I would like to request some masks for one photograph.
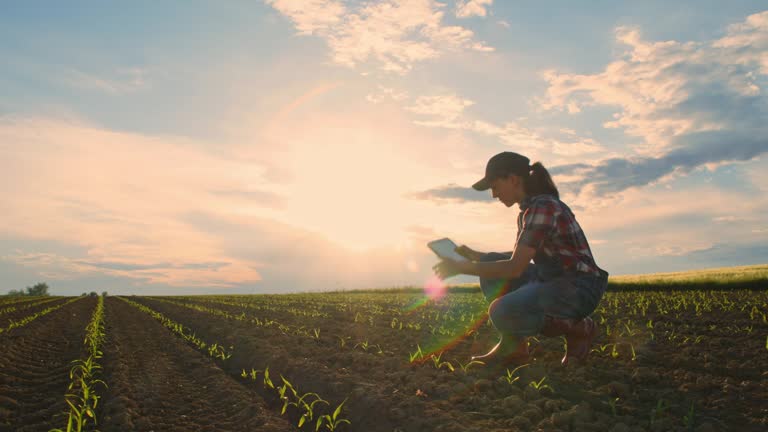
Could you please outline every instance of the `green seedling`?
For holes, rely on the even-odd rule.
[[[546,388],[548,388],[553,392],[555,392],[553,388],[547,384],[543,384],[543,383],[546,378],[547,377],[542,377],[542,379],[537,382],[532,380],[529,384],[529,385],[540,391]]]
[[[424,355],[419,345],[417,343],[417,351],[409,354],[409,361],[412,363],[418,359],[423,359]]]
[[[650,427],[652,427],[655,423],[656,418],[662,414],[668,407],[663,399],[659,399],[655,408],[652,408],[650,412]]]
[[[444,366],[450,370],[452,372],[455,370],[453,365],[449,362],[448,361],[442,362],[440,360],[443,353],[442,351],[439,355],[432,354],[430,357],[432,359],[434,366],[438,369],[442,368]]]
[[[525,364],[514,368],[510,373],[509,369],[506,369],[506,376],[504,377],[506,381],[510,384],[512,384],[520,379],[520,377],[518,376],[514,376],[517,371],[522,368],[525,367],[529,366],[529,364]]]
[[[266,389],[267,388],[275,389],[275,387],[269,376],[269,367],[266,367],[264,372],[263,383]]]
[[[328,430],[332,432],[336,430],[340,424],[345,423],[352,425],[348,419],[339,418],[342,408],[347,399],[345,399],[335,410],[332,415],[326,414],[318,418],[316,425],[316,432],[320,429],[320,427],[324,424]]]
[[[691,403],[688,413],[683,417],[683,419],[686,427],[689,431],[693,431],[694,421],[694,404],[692,400]]]
[[[337,337],[339,340],[340,348],[344,348],[346,344],[346,341],[351,339],[351,337],[347,336],[346,337],[338,336]]]
[[[477,360],[471,360],[465,364],[460,362],[459,360],[455,360],[455,361],[459,366],[461,370],[466,374],[468,370],[471,366],[476,365],[484,365],[485,363],[481,361]]]
[[[353,349],[355,349],[359,346],[365,351],[367,352],[369,347],[369,343],[367,340],[358,343],[354,345]]]

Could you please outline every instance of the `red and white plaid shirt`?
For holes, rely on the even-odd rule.
[[[525,198],[520,204],[520,213],[518,217],[518,234],[516,245],[525,245],[531,247],[560,262],[566,274],[577,272],[600,275],[600,271],[595,262],[585,235],[571,210],[568,206],[553,195],[544,194]]]

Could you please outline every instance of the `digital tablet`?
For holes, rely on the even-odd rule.
[[[468,259],[458,254],[455,250],[457,246],[453,241],[448,238],[442,238],[442,239],[431,241],[427,245],[438,257],[445,258],[450,258],[457,261],[468,261]]]

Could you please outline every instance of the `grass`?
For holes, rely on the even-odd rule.
[[[641,275],[626,275],[609,277],[609,290],[615,291],[628,290],[688,289],[750,289],[761,290],[768,289],[768,263],[759,265],[724,267],[689,271],[660,273]]]

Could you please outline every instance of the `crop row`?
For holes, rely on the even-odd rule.
[[[296,426],[300,428],[313,422],[317,432],[321,427],[334,432],[340,424],[351,423],[340,416],[344,402],[338,405],[334,411],[323,414],[319,414],[316,409],[316,405],[324,404],[330,407],[330,403],[322,398],[315,392],[301,393],[298,388],[280,373],[281,383],[275,384],[272,380],[269,373],[269,365],[261,369],[251,368],[250,372],[242,371],[239,377],[256,381],[260,372],[262,377],[263,389],[272,393],[272,397],[283,404],[281,414],[286,414],[290,408],[292,414],[298,418]],[[119,298],[153,316],[179,336],[192,342],[199,350],[206,351],[206,346],[205,342],[196,337],[192,330],[174,321],[160,313],[142,304],[120,297]],[[231,357],[234,347],[230,345],[230,353],[224,356],[211,355],[221,361],[226,361]],[[191,304],[191,308],[204,312],[204,307]],[[226,314],[228,319],[237,319],[236,316]],[[163,300],[168,303],[177,304],[174,301]],[[214,344],[210,346],[221,346]]]
[[[20,311],[28,309],[36,306],[54,301],[60,300],[60,297],[44,298],[29,302],[26,302],[22,304],[19,304],[15,302],[10,305],[3,304],[2,306],[8,306],[6,307],[0,308],[0,315],[2,315],[16,311]]]
[[[66,302],[52,306],[24,317],[18,320],[9,320],[9,325],[6,327],[0,327],[0,333],[7,332],[16,328],[21,327],[28,324],[36,319],[78,300],[83,297],[75,297],[66,301]]]
[[[35,301],[44,298],[48,298],[41,296],[0,296],[0,306],[4,306],[21,303],[26,302]]]
[[[118,298],[148,314],[157,320],[167,328],[180,337],[193,345],[200,350],[208,353],[212,357],[225,360],[231,357],[232,346],[229,347],[229,353],[222,345],[215,343],[208,343],[197,337],[193,331],[178,323],[166,317],[160,313],[144,305],[122,297]]]
[[[86,328],[86,335],[84,341],[88,357],[74,360],[73,366],[70,370],[70,383],[64,398],[69,407],[67,424],[65,429],[54,429],[50,432],[81,432],[91,418],[97,425],[96,412],[99,396],[95,391],[96,385],[100,384],[106,386],[105,382],[97,377],[100,373],[101,367],[97,362],[102,356],[101,346],[106,336],[104,321],[104,297],[100,296],[93,314]]]

